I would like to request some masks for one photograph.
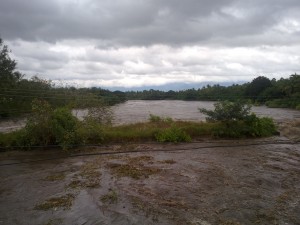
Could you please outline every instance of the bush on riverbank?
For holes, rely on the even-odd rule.
[[[218,137],[228,137],[232,138],[251,137],[264,137],[274,135],[276,132],[276,127],[274,123],[273,119],[265,117],[259,119],[255,114],[251,113],[251,106],[247,103],[239,101],[234,102],[226,101],[214,103],[215,109],[213,110],[208,110],[202,108],[198,110],[205,115],[209,116],[205,119],[209,122],[213,122],[217,124],[216,125],[212,132],[213,136]]]
[[[53,109],[48,102],[40,100],[34,100],[32,104],[32,115],[28,120],[21,136],[20,141],[22,144],[22,146],[30,148],[34,146],[41,146],[58,145],[64,149],[71,147],[81,142],[77,131],[78,131],[79,122],[77,118],[73,116],[70,109],[64,107]]]
[[[0,146],[4,149],[15,148],[28,149],[38,147],[60,146],[64,149],[69,149],[76,146],[97,145],[106,143],[127,142],[143,142],[148,141],[171,142],[186,142],[194,139],[206,137],[223,138],[260,137],[271,136],[276,132],[276,128],[271,118],[259,118],[254,115],[247,116],[247,119],[242,120],[222,122],[217,121],[211,122],[200,122],[176,121],[169,119],[165,119],[152,115],[156,119],[148,122],[116,126],[111,126],[107,124],[98,122],[94,119],[88,118],[84,121],[80,121],[72,115],[69,109],[63,108],[54,110],[48,109],[48,105],[44,105],[37,108],[40,113],[35,120],[30,120],[24,129],[10,133],[4,134],[0,134]]]

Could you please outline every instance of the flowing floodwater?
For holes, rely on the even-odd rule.
[[[214,102],[208,101],[193,101],[163,100],[159,101],[155,100],[151,101],[135,100],[131,100],[113,107],[114,117],[115,115],[114,124],[123,124],[139,122],[147,121],[150,114],[152,114],[164,117],[170,117],[176,120],[203,121],[205,120],[205,115],[199,112],[198,108],[214,109]],[[270,117],[279,122],[300,118],[300,111],[298,110],[287,109],[277,108],[268,108],[265,106],[253,106],[252,111],[261,117]]]
[[[214,109],[214,102],[210,101],[190,101],[168,100],[131,100],[124,103],[119,104],[112,107],[112,110],[114,114],[114,119],[113,124],[116,125],[133,123],[140,122],[144,122],[148,120],[150,114],[157,115],[163,117],[170,117],[176,120],[201,121],[205,121],[205,115],[200,113],[198,108]],[[300,111],[298,110],[287,109],[277,108],[269,108],[265,106],[253,106],[252,111],[261,117],[265,116],[273,118],[277,122],[281,122],[295,119],[300,118]],[[20,120],[0,122],[0,132],[8,132],[15,130],[24,126],[26,121],[25,119]],[[82,119],[87,113],[87,109],[83,110],[73,110],[73,114]]]
[[[300,225],[300,190],[299,186],[300,174],[300,142],[290,141],[286,136],[282,135],[263,139],[220,140],[212,139],[202,139],[196,142],[175,144],[141,143],[118,143],[96,147],[87,146],[78,154],[71,155],[56,149],[49,151],[18,151],[0,152],[0,225],[9,224],[30,225],[51,224],[55,225],[82,224],[88,225],[99,224],[132,225],[147,224],[164,224],[168,225],[179,224],[243,224],[248,225],[283,224]],[[132,123],[147,120],[150,114],[173,117],[174,119],[200,121],[206,117],[198,112],[198,107],[212,109],[214,102],[156,101],[128,101],[113,107],[116,124]],[[280,122],[296,119],[300,117],[300,111],[287,109],[272,109],[261,106],[252,109],[258,116],[269,116]],[[75,113],[79,117],[85,115],[87,110],[79,110]]]

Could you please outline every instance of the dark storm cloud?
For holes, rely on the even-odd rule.
[[[18,69],[29,77],[37,74],[52,80],[61,80],[83,86],[110,86],[128,87],[182,82],[187,83],[210,81],[232,81],[251,80],[257,75],[263,74],[271,78],[285,76],[299,71],[300,57],[300,0],[294,0],[52,0],[48,1],[36,0],[0,0],[0,36],[13,51],[12,56],[18,61]]]
[[[39,40],[53,42],[69,39],[96,39],[110,46],[166,44],[171,45],[180,45],[205,43],[206,44],[243,45],[243,38],[248,37],[247,45],[266,44],[269,40],[268,32],[285,19],[293,19],[299,22],[300,0],[209,0],[151,0],[114,0],[56,0],[52,1],[30,0],[2,0],[0,10],[0,35],[6,39],[15,39],[19,38],[30,41]],[[297,33],[290,34],[286,37],[284,33],[279,37],[271,40],[280,43],[283,38],[288,38],[293,42]],[[249,41],[253,35],[253,43]]]

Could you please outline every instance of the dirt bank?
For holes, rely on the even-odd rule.
[[[141,151],[134,153],[99,155],[63,158],[67,156],[54,151],[21,153],[9,152],[0,154],[0,177],[1,181],[0,196],[0,224],[32,224],[47,225],[70,224],[75,225],[118,224],[193,224],[198,225],[221,224],[300,224],[300,144],[293,143],[282,137],[266,139],[235,141],[209,141],[205,140],[195,143],[175,145],[147,144],[116,145],[108,146],[97,149],[88,149],[92,152]],[[36,162],[16,164],[27,160],[36,160]],[[56,157],[62,157],[60,159],[37,161]]]

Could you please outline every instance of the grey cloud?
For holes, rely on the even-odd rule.
[[[13,58],[17,59],[20,70],[31,76],[38,73],[55,80],[63,79],[67,81],[88,85],[112,85],[127,86],[144,85],[149,83],[158,84],[170,82],[194,82],[217,79],[238,80],[257,74],[268,74],[276,76],[285,75],[299,71],[300,27],[300,0],[292,0],[176,0],[54,0],[50,1],[32,0],[1,0],[0,13],[0,35],[13,51]]]
[[[138,0],[124,1],[118,0],[114,1],[104,0],[67,1],[13,0],[2,0],[0,11],[0,35],[7,39],[42,40],[50,42],[55,42],[67,39],[97,39],[111,45],[151,45],[156,44],[179,45],[185,45],[201,43],[210,44],[228,44],[233,39],[243,37],[249,38],[265,33],[283,19],[300,10],[300,2],[296,0],[276,0],[272,1],[262,0],[213,0],[209,1],[203,0],[158,0],[146,1]],[[228,11],[223,10],[230,8],[241,14],[242,18],[236,17]],[[266,35],[261,40],[262,44],[266,43],[270,37]],[[291,38],[297,34],[289,35],[284,38]],[[260,44],[253,41],[254,45]],[[299,17],[294,18],[299,21]]]

